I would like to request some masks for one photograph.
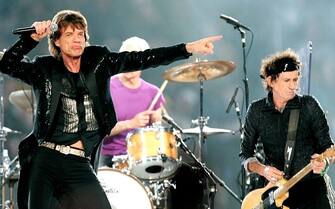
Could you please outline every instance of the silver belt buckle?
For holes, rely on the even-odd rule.
[[[60,146],[60,152],[66,155],[70,154],[70,148],[71,150],[70,146]]]

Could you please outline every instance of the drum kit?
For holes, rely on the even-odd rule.
[[[232,130],[217,128],[212,128],[207,125],[208,117],[203,116],[203,82],[225,76],[232,72],[235,68],[235,64],[230,61],[197,61],[194,63],[180,65],[165,71],[163,75],[165,82],[160,90],[161,94],[168,81],[184,83],[199,82],[200,86],[199,92],[200,96],[200,117],[193,121],[197,126],[193,128],[185,129],[180,128],[170,117],[162,117],[170,126],[155,125],[136,129],[127,135],[127,156],[113,159],[114,161],[113,168],[102,167],[98,169],[97,176],[107,195],[113,209],[127,209],[131,208],[146,209],[163,209],[214,208],[214,197],[217,190],[216,185],[218,184],[223,187],[238,200],[241,201],[225,184],[221,179],[217,176],[203,163],[202,146],[206,137],[218,134],[236,134]],[[30,90],[13,91],[9,97],[10,102],[16,106],[26,111],[32,112],[33,108],[33,97]],[[194,135],[198,137],[198,153],[193,153],[186,145],[183,138],[184,134]],[[195,161],[192,165],[184,163],[180,156],[179,150],[182,150]],[[3,178],[3,183],[7,178]]]
[[[202,152],[201,148],[204,140],[207,136],[226,133],[235,134],[232,130],[217,128],[213,128],[206,126],[208,119],[203,116],[203,82],[224,76],[232,72],[235,68],[235,64],[230,61],[198,61],[194,63],[180,65],[164,72],[163,76],[165,80],[160,89],[159,95],[161,94],[168,81],[184,83],[196,82],[200,82],[200,114],[199,118],[193,121],[197,126],[193,128],[183,129],[169,116],[163,113],[163,121],[167,122],[170,126],[154,125],[142,128],[135,129],[127,135],[127,155],[114,160],[113,168],[104,167],[99,169],[97,175],[110,201],[112,208],[121,209],[135,208],[144,209],[205,209],[214,208],[214,198],[216,191],[216,183],[222,186],[239,201],[242,202],[237,195],[232,192],[221,179],[202,162]],[[183,138],[184,134],[189,134],[198,136],[198,153],[193,153],[186,145]],[[183,150],[195,163],[189,164],[183,161],[180,156],[179,150]]]
[[[18,159],[18,155],[11,160],[9,157],[8,151],[5,147],[6,137],[10,134],[21,134],[20,131],[13,130],[4,126],[4,108],[3,99],[4,79],[2,75],[0,75],[0,170],[1,188],[0,209],[14,209],[15,205],[14,196],[14,187],[18,180],[19,176],[20,167]],[[0,60],[3,54],[0,53]]]

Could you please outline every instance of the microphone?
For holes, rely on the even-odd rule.
[[[162,119],[172,126],[174,128],[178,130],[182,133],[183,133],[182,128],[177,124],[175,123],[173,119],[165,114],[162,114]]]
[[[237,20],[229,16],[227,16],[222,14],[221,13],[220,18],[224,20],[229,24],[233,25],[235,27],[239,27],[249,31],[251,31],[248,27],[243,25]]]
[[[36,30],[34,26],[29,26],[31,27],[26,27],[18,28],[12,31],[13,34],[18,35],[27,34],[31,34],[35,32],[36,32]],[[50,31],[51,29],[52,33],[58,30],[58,25],[56,23],[52,23],[50,26]]]
[[[234,92],[233,96],[232,96],[228,106],[226,110],[226,113],[230,113],[229,112],[232,106],[235,101],[235,98],[238,92],[239,87],[236,87],[235,91]]]

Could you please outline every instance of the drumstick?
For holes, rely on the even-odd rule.
[[[161,86],[159,90],[152,101],[148,109],[148,111],[151,111],[156,103],[159,97],[163,92],[168,82],[168,80],[165,80]]]

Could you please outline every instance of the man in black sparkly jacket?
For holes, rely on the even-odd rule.
[[[332,140],[329,133],[329,127],[324,112],[315,98],[311,96],[302,96],[297,94],[300,72],[300,63],[298,55],[290,49],[263,59],[260,73],[265,87],[268,92],[268,96],[252,103],[247,111],[242,138],[240,157],[247,171],[257,173],[273,184],[275,184],[284,177],[285,151],[292,160],[285,174],[286,179],[290,178],[311,162],[311,169],[313,172],[309,174],[289,190],[289,198],[283,203],[291,208],[308,209],[325,209],[330,208],[327,196],[327,189],[324,179],[320,173],[323,174],[327,167],[329,162],[315,160],[318,156],[333,144]],[[294,146],[286,148],[286,144],[288,136],[288,127],[291,110],[298,109],[299,113]],[[255,147],[258,142],[263,144],[265,156],[265,164],[260,163],[254,156]]]
[[[109,209],[110,205],[93,171],[90,161],[104,137],[109,134],[116,122],[115,113],[109,95],[107,86],[109,77],[120,72],[149,68],[168,63],[181,59],[186,59],[194,53],[206,54],[213,53],[213,42],[222,38],[221,36],[208,37],[194,42],[167,47],[146,50],[142,52],[131,52],[115,53],[111,52],[105,47],[88,45],[89,38],[86,19],[80,12],[69,10],[61,10],[51,20],[32,23],[37,32],[22,35],[18,41],[4,53],[0,66],[1,72],[21,80],[32,86],[36,98],[37,106],[34,129],[32,135],[20,145],[20,160],[22,167],[19,188],[19,209],[27,208],[28,194],[26,185],[28,181],[29,193],[28,209],[45,209],[53,207],[56,198],[60,208],[103,209]],[[29,53],[46,35],[49,35],[49,49],[51,56],[38,56],[31,62],[22,61],[23,56]],[[58,26],[57,31],[51,32],[51,24]],[[32,157],[31,161],[26,162],[26,157]],[[37,144],[36,148],[31,148],[31,144]]]

